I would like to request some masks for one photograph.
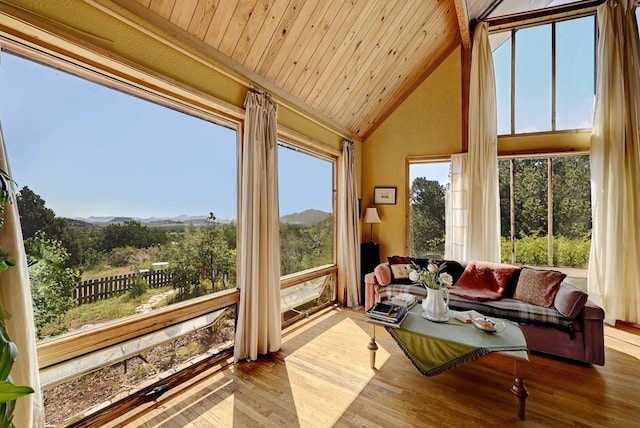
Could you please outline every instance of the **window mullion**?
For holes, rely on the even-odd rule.
[[[511,45],[511,96],[510,100],[511,104],[510,108],[511,118],[510,116],[511,126],[511,135],[515,134],[515,80],[516,70],[515,66],[516,52],[516,29],[512,30]]]
[[[557,91],[556,80],[556,30],[556,24],[554,21],[551,25],[551,51],[552,59],[551,57],[552,75],[552,95],[551,99],[552,103],[551,110],[552,114],[551,123],[552,127],[552,131],[556,131],[556,95]]]

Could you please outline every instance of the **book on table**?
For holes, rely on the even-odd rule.
[[[387,325],[394,326],[399,326],[407,315],[409,307],[395,305],[384,303],[376,303],[366,311],[367,319]]]

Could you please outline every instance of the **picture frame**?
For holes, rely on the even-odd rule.
[[[396,193],[397,187],[374,187],[374,205],[396,205]]]

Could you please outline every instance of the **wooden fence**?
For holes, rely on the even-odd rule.
[[[136,273],[91,279],[77,283],[73,293],[73,297],[79,305],[109,298],[122,293],[129,291],[138,276],[142,275],[142,278],[146,280],[150,288],[159,288],[169,284],[171,280],[171,276],[163,271],[159,270],[140,273]]]

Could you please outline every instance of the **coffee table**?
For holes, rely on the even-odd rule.
[[[524,384],[525,371],[529,360],[524,337],[520,340],[521,332],[517,325],[507,321],[507,334],[499,333],[493,335],[476,330],[472,325],[459,322],[452,317],[445,323],[435,323],[426,319],[421,316],[422,308],[416,304],[400,327],[389,327],[368,318],[370,339],[368,346],[370,353],[370,367],[375,370],[375,356],[378,349],[375,330],[377,326],[385,327],[417,369],[426,376],[438,375],[467,362],[474,360],[484,366],[514,376],[514,382],[510,391],[515,395],[517,415],[523,421],[525,417],[525,404],[528,392]],[[429,361],[430,355],[420,355],[425,349],[436,349],[432,347],[436,347],[439,355],[443,354],[452,355],[451,359]]]

